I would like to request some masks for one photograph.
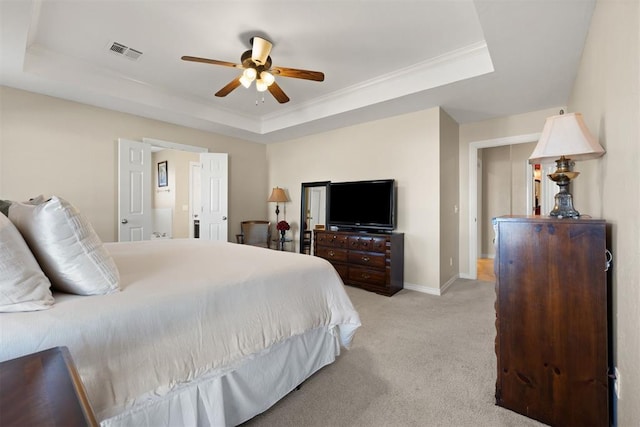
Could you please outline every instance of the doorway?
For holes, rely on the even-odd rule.
[[[118,189],[119,241],[138,240],[145,240],[157,238],[177,238],[198,237],[213,240],[227,240],[227,203],[228,155],[224,153],[209,153],[206,148],[146,138],[142,142],[119,139],[119,182]],[[127,160],[131,157],[132,146],[148,153],[144,161],[134,163],[140,166],[139,170],[133,171]],[[124,227],[133,228],[132,211],[139,212],[141,225],[135,228],[138,232],[121,232]],[[156,165],[162,164],[167,176],[166,182],[158,182],[158,171]],[[202,233],[202,217],[206,223],[205,234]],[[130,188],[140,188],[135,194],[126,190]],[[132,210],[128,205],[138,208]],[[200,223],[196,229],[196,220]]]
[[[541,133],[532,133],[502,138],[478,141],[475,141],[469,144],[469,216],[468,220],[469,248],[468,268],[469,274],[468,278],[476,280],[478,276],[477,267],[477,261],[481,252],[482,220],[482,165],[481,160],[478,155],[483,148],[496,147],[528,143],[539,140]]]

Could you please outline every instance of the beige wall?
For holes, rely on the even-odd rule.
[[[440,163],[439,167],[440,181],[440,224],[439,228],[440,238],[440,248],[439,252],[440,264],[440,286],[445,287],[458,277],[459,267],[458,263],[459,229],[459,160],[459,125],[447,113],[441,110],[440,115]]]
[[[6,87],[0,87],[0,197],[13,200],[24,200],[39,194],[60,196],[68,200],[87,216],[103,241],[115,241],[117,237],[116,219],[117,211],[117,138],[139,140],[144,137],[209,148],[210,152],[229,152],[229,236],[234,236],[239,230],[240,221],[247,218],[264,217],[267,211],[266,197],[268,189],[267,178],[266,149],[263,145],[95,107]]]
[[[431,291],[439,291],[440,285],[440,192],[439,139],[440,108],[433,109],[363,124],[294,140],[268,145],[267,150],[270,186],[280,186],[288,191],[291,202],[286,204],[286,218],[292,224],[294,235],[297,239],[299,228],[301,183],[317,181],[344,181],[394,178],[398,187],[398,232],[405,232],[405,282],[409,285],[424,287]],[[269,208],[270,219],[275,222],[275,213]]]
[[[576,168],[581,174],[574,187],[573,194],[579,200],[589,199],[594,215],[603,217],[611,226],[611,251],[614,257],[611,286],[613,294],[613,314],[614,364],[619,368],[621,377],[621,398],[617,403],[618,426],[640,426],[640,407],[637,400],[640,395],[640,234],[639,230],[640,196],[640,2],[599,0],[594,12],[581,63],[568,105],[570,110],[583,113],[588,128],[598,137],[607,152],[601,159],[577,163]]]
[[[546,118],[559,113],[560,107],[553,108],[478,122],[464,124],[460,125],[459,169],[460,189],[459,257],[460,275],[469,276],[473,274],[469,269],[469,187],[469,144],[476,142],[500,139],[532,134],[541,132]],[[472,216],[478,213],[471,213]],[[577,204],[581,203],[576,200]]]
[[[482,213],[481,218],[482,234],[477,238],[481,239],[481,250],[478,256],[491,258],[495,255],[494,238],[492,219],[502,215],[524,215],[533,213],[527,211],[527,178],[534,179],[529,173],[528,159],[535,148],[536,142],[494,147],[479,150],[482,157],[482,196],[480,201]]]

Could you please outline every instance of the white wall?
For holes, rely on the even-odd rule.
[[[297,238],[299,230],[301,182],[342,181],[396,178],[398,189],[398,232],[405,232],[405,284],[426,288],[423,290],[439,292],[440,286],[440,129],[440,108],[433,109],[390,118],[267,146],[267,155],[269,167],[269,187],[280,186],[288,191],[291,202],[286,204],[286,218],[292,225],[292,235]],[[270,219],[275,222],[275,213],[269,208]]]
[[[639,229],[640,199],[640,1],[626,1],[599,0],[594,12],[581,63],[568,105],[570,110],[582,113],[587,125],[607,151],[601,159],[576,163],[576,169],[582,173],[575,183],[573,193],[583,206],[586,199],[590,204],[592,213],[607,220],[610,225],[610,247],[614,257],[611,286],[613,294],[612,316],[613,320],[614,362],[621,372],[621,398],[617,403],[617,420],[619,426],[640,426],[640,328],[640,233]]]
[[[229,152],[229,236],[234,236],[239,230],[239,223],[244,219],[265,216],[267,211],[266,196],[268,189],[267,180],[266,149],[263,145],[95,107],[6,87],[0,87],[0,197],[12,200],[25,200],[39,194],[60,196],[70,201],[90,220],[99,236],[105,241],[115,241],[117,237],[117,138],[140,140],[144,137],[209,148],[210,152]]]

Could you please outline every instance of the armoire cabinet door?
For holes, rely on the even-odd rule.
[[[604,221],[564,219],[503,217],[496,219],[497,246],[496,269],[496,351],[498,362],[498,376],[496,386],[496,404],[551,425],[571,426],[608,425],[608,359],[606,261],[606,225]]]

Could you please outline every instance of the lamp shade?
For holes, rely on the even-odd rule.
[[[600,144],[591,134],[586,126],[580,113],[567,113],[547,118],[540,138],[532,154],[529,159],[529,164],[538,163],[544,163],[545,161],[554,160],[562,156],[570,157],[573,160],[583,160],[595,158],[602,156],[605,152],[604,148]]]
[[[289,200],[285,192],[282,188],[276,187],[274,188],[273,188],[272,192],[267,201],[270,202],[288,202]]]

